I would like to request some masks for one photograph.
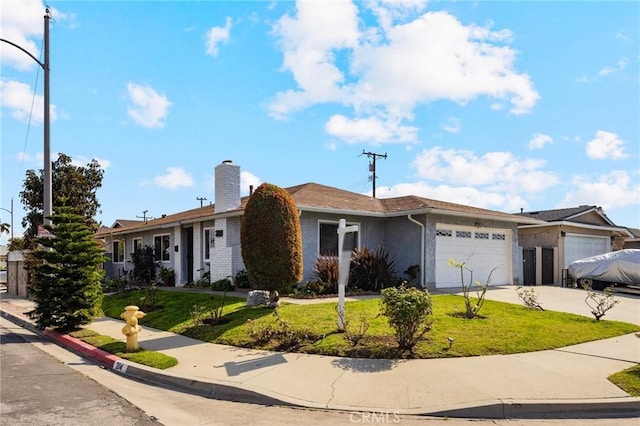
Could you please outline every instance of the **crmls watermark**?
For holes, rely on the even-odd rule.
[[[386,412],[382,411],[378,412],[372,411],[359,411],[355,412],[351,412],[349,415],[349,419],[351,423],[372,424],[395,424],[400,423],[401,420],[398,412]]]

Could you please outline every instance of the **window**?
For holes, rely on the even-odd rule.
[[[489,233],[483,232],[475,232],[475,234],[474,234],[476,239],[489,239]]]
[[[459,238],[471,238],[471,232],[467,231],[456,231],[456,237]]]
[[[140,238],[134,238],[133,241],[133,251],[134,253],[139,252],[142,248],[142,239]]]
[[[166,235],[162,235],[154,236],[154,261],[170,261],[170,249],[169,251],[170,243],[170,237],[167,233]]]
[[[214,245],[214,240],[213,236],[214,236],[213,228],[205,228],[204,231],[203,242],[203,246],[204,260],[209,260],[210,258],[210,253],[211,249]]]
[[[112,260],[115,263],[123,263],[124,261],[124,251],[125,247],[124,246],[124,242],[119,240],[115,240],[117,241],[113,241]]]
[[[322,256],[334,256],[338,254],[338,236],[337,231],[338,227],[338,223],[324,222],[319,222],[319,254]],[[345,238],[349,238],[350,234],[354,240],[353,248],[358,248],[359,232],[345,234]],[[353,223],[347,223],[347,226],[354,225]]]
[[[506,238],[505,234],[501,234],[495,233],[493,234],[492,235],[492,240],[505,240]]]
[[[452,230],[436,230],[436,236],[451,237],[453,236]]]

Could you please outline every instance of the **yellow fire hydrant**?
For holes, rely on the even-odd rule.
[[[125,311],[120,316],[125,320],[126,324],[122,329],[122,333],[127,336],[126,345],[127,352],[134,352],[139,349],[137,336],[141,329],[141,328],[138,324],[138,319],[143,318],[146,314],[139,310],[139,306],[132,305],[125,307]]]

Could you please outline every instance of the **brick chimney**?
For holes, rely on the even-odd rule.
[[[231,160],[226,160],[215,167],[215,213],[220,213],[236,209],[240,207],[240,166],[234,165]]]

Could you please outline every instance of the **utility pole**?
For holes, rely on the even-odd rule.
[[[207,198],[205,197],[196,197],[196,200],[200,201],[200,206],[202,209],[203,205],[203,201],[207,200]]]
[[[0,40],[17,48],[32,58],[44,71],[44,137],[44,149],[43,202],[43,224],[52,224],[49,218],[52,214],[52,179],[50,151],[50,80],[49,75],[50,71],[49,52],[49,24],[51,17],[51,13],[48,7],[45,9],[44,22],[44,62],[42,62],[25,49],[13,42],[2,38]]]
[[[380,154],[372,152],[367,152],[363,150],[361,155],[365,155],[371,159],[372,157],[372,161],[369,165],[369,170],[372,174],[369,178],[372,182],[373,187],[373,191],[372,195],[374,199],[376,196],[376,159],[378,158],[387,159],[387,153],[383,154]]]

